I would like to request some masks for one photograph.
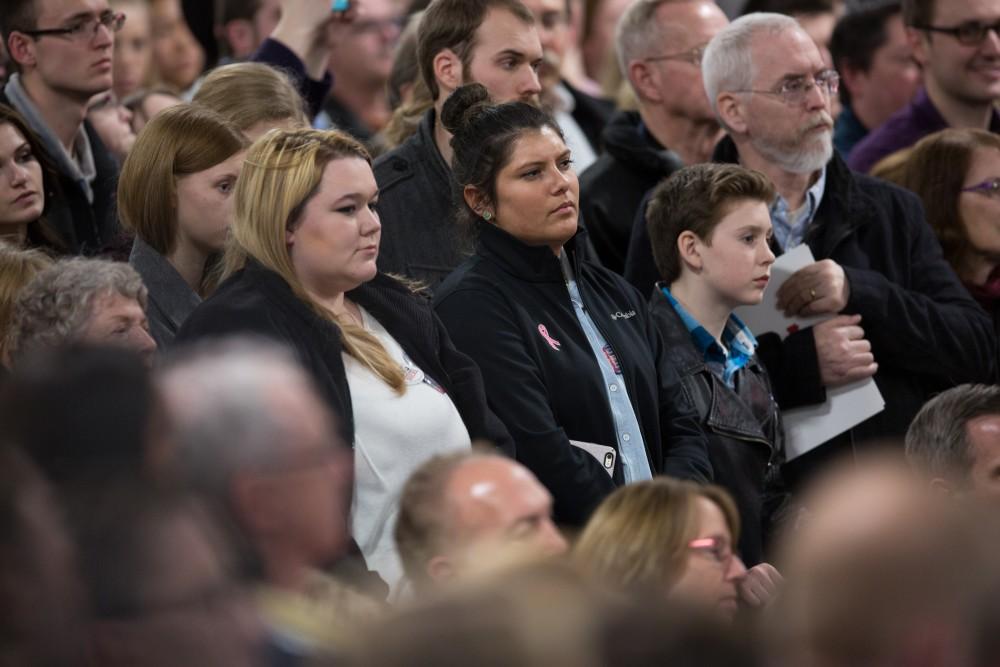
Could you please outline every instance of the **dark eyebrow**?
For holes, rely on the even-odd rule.
[[[496,54],[495,58],[512,57],[519,60],[524,60],[526,57],[525,53],[512,49],[505,49]]]
[[[78,12],[63,20],[63,24],[74,22],[78,20],[91,18],[98,17],[105,12]]]

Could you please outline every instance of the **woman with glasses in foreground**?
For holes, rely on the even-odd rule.
[[[1000,136],[979,129],[947,129],[924,138],[911,149],[899,168],[881,175],[915,192],[922,199],[928,222],[940,241],[944,256],[973,297],[991,314],[995,330],[1000,333]],[[877,173],[881,165],[876,165],[872,173]]]
[[[600,505],[584,529],[573,550],[573,561],[595,581],[613,591],[662,591],[667,597],[713,610],[726,619],[732,619],[742,599],[754,606],[766,603],[773,594],[777,579],[750,575],[734,549],[739,536],[739,518],[734,502],[726,491],[716,486],[660,477],[619,488]]]

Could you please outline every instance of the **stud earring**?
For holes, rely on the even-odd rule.
[[[489,210],[487,210],[483,212],[482,216],[483,220],[488,222],[492,219],[493,215]]]

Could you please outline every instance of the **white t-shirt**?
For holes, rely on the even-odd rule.
[[[361,309],[364,328],[377,337],[392,358],[404,368],[407,389],[401,396],[365,366],[344,352],[343,356],[350,391],[355,428],[354,455],[354,500],[351,519],[351,529],[369,567],[377,572],[394,590],[403,574],[393,537],[398,509],[398,498],[404,484],[412,472],[430,457],[472,447],[470,436],[452,400],[409,359],[396,341],[375,318]]]

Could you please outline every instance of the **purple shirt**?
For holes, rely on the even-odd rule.
[[[921,89],[911,102],[898,111],[879,127],[872,131],[853,148],[846,160],[850,168],[866,174],[878,161],[899,150],[909,147],[925,136],[950,127],[933,104],[925,90]],[[990,132],[1000,133],[1000,116],[994,108],[990,124]]]

